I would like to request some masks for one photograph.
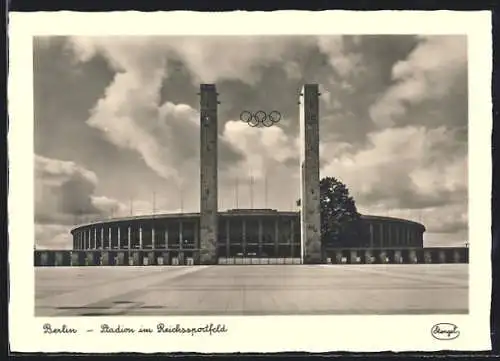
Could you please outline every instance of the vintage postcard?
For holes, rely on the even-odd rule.
[[[9,28],[9,181],[10,343],[12,351],[96,353],[131,352],[281,352],[490,350],[491,236],[491,72],[493,67],[490,12],[302,12],[298,11],[202,13],[184,11],[149,13],[11,13]]]

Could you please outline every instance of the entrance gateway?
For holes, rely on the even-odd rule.
[[[305,84],[302,88],[300,95],[302,99],[299,103],[300,115],[300,180],[301,209],[300,214],[300,252],[299,263],[322,263],[322,257],[320,235],[320,202],[319,171],[319,99],[318,84]],[[200,246],[200,264],[218,264],[217,250],[218,228],[218,115],[217,111],[219,102],[215,84],[200,84],[200,220],[199,224]],[[260,256],[256,254],[255,256],[245,255],[243,256],[251,258]]]

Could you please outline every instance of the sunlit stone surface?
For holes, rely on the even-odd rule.
[[[201,315],[214,314],[229,315],[290,314],[403,314],[468,313],[468,264],[423,264],[416,265],[261,265],[135,267],[55,267],[35,269],[35,299],[36,316],[158,315]]]

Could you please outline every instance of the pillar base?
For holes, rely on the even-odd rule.
[[[326,262],[322,259],[321,255],[307,255],[309,256],[305,256],[303,262],[305,264],[323,264]]]

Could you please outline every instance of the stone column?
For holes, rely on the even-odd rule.
[[[111,251],[112,247],[112,229],[110,226],[108,229],[108,245],[110,246],[108,246]]]
[[[139,229],[139,249],[142,250],[143,248],[143,233],[142,226],[140,226]]]
[[[414,250],[410,250],[409,253],[409,263],[415,264],[418,263],[417,252]]]
[[[229,258],[230,256],[230,244],[231,240],[230,233],[230,219],[228,216],[226,219],[226,257]]]
[[[93,249],[97,249],[97,228],[94,228],[94,238]]]
[[[129,226],[127,230],[127,238],[128,250],[131,250],[131,226]]]
[[[263,239],[263,223],[261,218],[259,218],[258,221],[258,257],[262,257]]]
[[[100,249],[104,249],[104,229],[105,228],[101,227],[100,244]]]
[[[394,263],[399,264],[399,263],[403,263],[402,256],[402,252],[400,250],[396,250],[394,253]]]
[[[337,264],[341,264],[342,262],[342,252],[337,250],[336,252],[335,250],[335,263]]]
[[[372,256],[372,251],[370,250],[365,250],[365,263],[368,264],[369,264],[373,263]]]
[[[179,222],[179,239],[178,237],[179,247],[178,259],[183,265],[184,261],[183,244],[183,223],[181,219]]]
[[[431,251],[429,250],[425,250],[424,253],[424,262],[427,263],[432,263],[433,256]]]
[[[90,249],[91,247],[91,239],[92,237],[91,228],[89,228],[87,236],[87,249]]]
[[[169,239],[168,224],[165,224],[164,236],[165,244],[165,249],[168,249],[169,248],[168,243]]]
[[[383,227],[383,223],[379,223],[379,232],[380,238],[379,243],[380,247],[384,247],[385,246],[384,237]]]
[[[195,248],[199,248],[199,237],[198,230],[199,232],[199,227],[197,227],[196,222],[193,224],[193,228],[194,242]]]
[[[447,253],[443,250],[440,250],[438,254],[440,264],[441,263],[447,263],[446,254]]]
[[[353,264],[357,264],[358,263],[357,259],[358,255],[356,250],[351,250],[349,256],[349,263]]]
[[[275,222],[275,226],[274,239],[275,257],[278,257],[278,252],[279,248],[278,244],[279,240],[279,227],[278,220],[276,217]]]
[[[117,236],[118,242],[117,247],[119,250],[122,249],[121,242],[121,228],[119,225],[117,231]]]
[[[295,223],[293,219],[291,219],[290,222],[290,254],[293,259],[294,256],[294,223]]]
[[[303,262],[308,263],[319,263],[322,259],[320,229],[320,218],[319,155],[319,93],[317,84],[305,84],[302,89],[302,95],[303,99],[300,103],[300,119],[301,153],[300,169],[301,175],[301,201],[302,243],[304,246],[304,253]]]
[[[246,223],[244,218],[242,216],[242,245],[243,257],[247,256],[246,255]]]
[[[183,250],[183,222],[181,221],[179,221],[179,240],[178,238],[179,245],[179,249]]]
[[[390,247],[394,246],[394,243],[392,237],[392,223],[389,223],[387,229],[388,235],[387,240],[388,238],[388,246]]]
[[[155,232],[154,226],[152,226],[151,231],[152,247],[153,251],[156,247]]]
[[[201,124],[200,129],[200,249],[200,262],[203,264],[216,264],[216,243],[218,238],[217,234],[218,192],[218,145],[217,94],[215,84],[200,84],[200,120]]]
[[[370,248],[373,248],[374,246],[374,230],[373,223],[371,223],[369,224],[370,234]]]

